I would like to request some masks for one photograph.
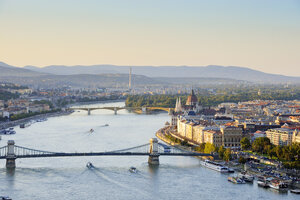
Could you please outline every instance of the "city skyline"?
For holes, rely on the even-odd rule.
[[[0,50],[1,56],[0,61],[16,66],[22,67],[28,65],[40,67],[51,65],[87,65],[106,64],[135,66],[139,65],[164,66],[202,66],[213,65],[246,67],[269,73],[293,76],[300,76],[298,53],[300,49],[300,2],[291,0],[287,1],[246,1],[242,2],[233,0],[227,1],[134,1],[88,1],[43,1],[29,0],[25,2],[0,0],[0,24],[4,31],[1,34],[0,41],[1,45]]]

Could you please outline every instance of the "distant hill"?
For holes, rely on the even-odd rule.
[[[225,78],[232,79],[241,80],[259,83],[300,83],[300,77],[292,77],[288,76],[265,73],[260,71],[254,70],[248,68],[231,66],[226,67],[222,66],[211,65],[203,67],[175,66],[162,66],[158,67],[148,66],[133,66],[132,70],[134,74],[142,75],[152,77],[192,77],[196,78],[203,77]],[[102,65],[82,66],[60,66],[57,65],[53,66],[49,66],[41,68],[31,66],[27,66],[24,68],[43,73],[48,73],[60,75],[66,75],[83,74],[81,73],[90,74],[115,73],[128,73],[129,69],[129,66]]]
[[[45,73],[33,71],[27,69],[14,67],[1,63],[0,64],[0,77],[6,77],[10,76],[21,77],[26,77],[39,76],[47,74]]]
[[[0,77],[0,81],[11,82],[18,84],[25,85],[32,87],[52,88],[61,87],[67,87],[69,86],[81,88],[86,87],[86,88],[93,87],[128,87],[129,74],[101,74],[97,75],[85,74],[80,74],[78,75],[46,75],[27,77],[20,77],[12,76]],[[135,86],[154,85],[159,85],[164,83],[158,80],[153,79],[145,76],[139,75],[132,75],[133,82]]]

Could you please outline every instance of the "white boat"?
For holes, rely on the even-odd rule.
[[[295,189],[290,191],[292,192],[290,193],[299,194],[300,194],[300,189]]]
[[[129,170],[131,173],[137,173],[137,169],[134,167],[130,167]]]
[[[42,122],[47,121],[47,118],[40,118],[42,119],[37,119],[36,122]]]
[[[91,162],[90,163],[89,161],[86,165],[86,167],[90,169],[95,167],[94,166]]]
[[[13,130],[15,129],[11,127],[11,128],[0,130],[0,134],[5,135],[17,134],[15,133],[17,132]]]
[[[246,172],[240,172],[240,174],[239,172],[237,176],[242,179],[246,181],[247,182],[253,182],[254,178],[255,177],[251,175]]]
[[[268,182],[266,178],[267,177],[262,176],[259,176],[257,182],[258,186],[266,188],[270,187],[269,186]]]
[[[30,123],[22,123],[24,124],[20,124],[20,128],[25,128],[30,126],[32,124]]]
[[[202,163],[200,164],[206,167],[222,173],[228,173],[229,171],[229,169],[227,167],[215,162],[208,160],[203,161],[199,162]]]
[[[288,185],[281,181],[276,179],[274,179],[269,182],[269,187],[272,188],[276,190],[283,191],[287,191]]]

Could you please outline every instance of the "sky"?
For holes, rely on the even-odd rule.
[[[241,66],[265,72],[295,76],[300,76],[300,0],[174,0],[23,0],[0,0],[0,61],[16,66],[34,65],[40,67],[51,65],[88,65],[103,64],[126,65],[179,66],[185,65],[194,66],[219,65],[226,66]]]

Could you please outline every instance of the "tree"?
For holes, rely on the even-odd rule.
[[[267,150],[266,146],[271,145],[269,138],[265,137],[258,137],[260,138],[256,138],[252,144],[252,150],[256,152],[264,153],[264,150]],[[267,153],[266,151],[265,153]]]
[[[239,163],[244,164],[246,163],[246,159],[245,158],[241,156],[240,158],[239,156]]]
[[[242,149],[245,150],[250,148],[251,146],[250,141],[247,137],[243,137],[240,142],[241,146]]]
[[[206,143],[201,143],[200,146],[196,147],[195,150],[199,152],[204,152],[205,146]]]
[[[222,158],[226,161],[229,161],[231,158],[231,149],[229,148],[227,148],[224,153],[224,157]]]
[[[215,146],[214,145],[210,143],[206,143],[205,146],[204,153],[209,153],[210,154],[216,150]]]
[[[226,148],[225,150],[224,146],[221,146],[218,151],[218,154],[221,159],[225,158],[224,157],[224,155]]]

